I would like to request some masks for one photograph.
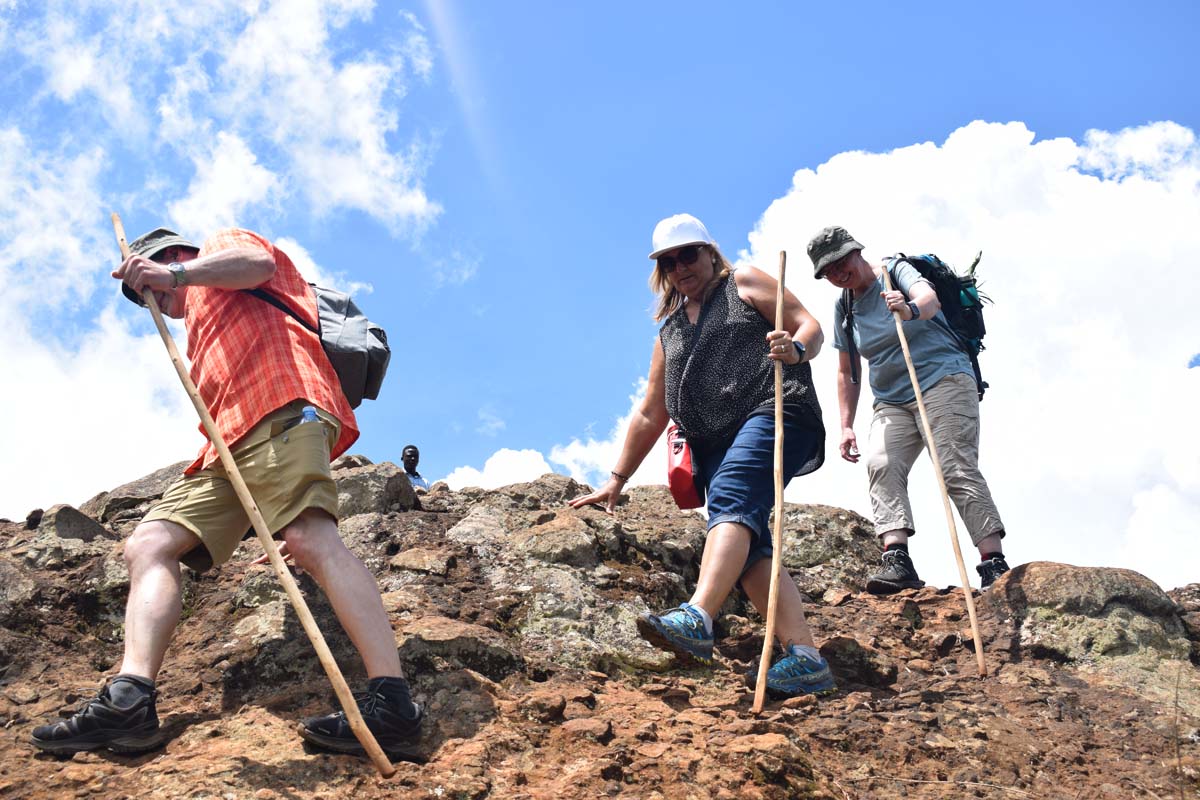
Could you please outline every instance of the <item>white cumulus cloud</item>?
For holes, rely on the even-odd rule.
[[[458,467],[443,479],[452,489],[457,490],[469,486],[491,489],[515,483],[531,481],[544,474],[552,471],[542,454],[536,450],[529,449],[519,450],[504,448],[496,452],[486,460],[482,471],[468,466]]]
[[[981,464],[1010,534],[1005,547],[1017,561],[1049,559],[1079,564],[1136,568],[1169,588],[1198,578],[1190,559],[1168,556],[1175,543],[1170,526],[1158,532],[1144,522],[1198,502],[1194,481],[1198,449],[1188,420],[1195,401],[1195,378],[1184,368],[1200,337],[1200,320],[1179,288],[1200,254],[1200,155],[1193,132],[1168,121],[1112,133],[1090,130],[1080,144],[1068,139],[1038,140],[1024,125],[975,122],[951,133],[942,144],[922,143],[885,153],[845,153],[795,174],[791,191],[768,206],[740,260],[772,268],[779,249],[790,253],[789,286],[817,315],[829,334],[837,290],[813,280],[804,249],[809,237],[824,225],[843,224],[865,245],[868,259],[877,262],[894,251],[934,252],[964,267],[978,249],[985,253],[978,273],[996,304],[987,309],[989,332],[981,362],[991,387],[982,405]],[[832,348],[813,365],[831,439],[825,470],[794,483],[789,495],[828,500],[867,512],[864,468],[837,458],[836,356]],[[920,536],[912,543],[923,578],[943,584],[958,583],[936,481],[924,461],[910,482]],[[861,440],[869,425],[869,389],[864,390],[855,428]],[[975,556],[960,524],[966,555]]]

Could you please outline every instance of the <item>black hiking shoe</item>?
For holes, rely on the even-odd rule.
[[[878,573],[869,577],[866,586],[867,592],[879,595],[892,594],[902,590],[920,588],[925,585],[924,581],[920,580],[907,551],[896,549],[887,551],[882,554],[883,569]]]
[[[32,733],[32,743],[41,750],[58,755],[70,755],[78,752],[104,748],[116,753],[135,754],[158,748],[162,744],[155,702],[158,692],[142,682],[118,676],[106,684],[95,698],[82,705],[77,713],[68,719],[36,727]],[[130,707],[120,707],[113,702],[111,691],[113,684],[121,681],[133,683],[146,691]]]
[[[976,569],[980,576],[981,580],[981,590],[987,590],[999,576],[1009,571],[1009,566],[1002,555],[984,561],[977,565]]]
[[[354,693],[361,716],[382,750],[390,757],[408,760],[422,760],[419,748],[422,722],[424,717],[421,707],[412,702],[408,683],[403,678],[377,678],[369,681],[367,691]],[[336,752],[365,756],[365,751],[355,736],[342,710],[328,715],[304,720],[300,727],[300,734],[308,742]]]

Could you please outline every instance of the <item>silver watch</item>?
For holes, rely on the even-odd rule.
[[[173,262],[168,265],[168,269],[171,273],[172,277],[172,288],[187,285],[185,267],[183,263],[177,262]]]

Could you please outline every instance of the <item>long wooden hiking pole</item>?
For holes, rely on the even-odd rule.
[[[775,635],[778,593],[782,559],[783,489],[783,362],[776,359],[774,372],[775,384],[774,433],[774,476],[775,498],[772,565],[764,641],[755,690],[755,696],[752,710],[755,715],[761,713],[765,699],[767,679]],[[786,251],[781,251],[776,297],[775,330],[783,329],[783,310],[786,258]]]
[[[971,627],[980,678],[985,677],[987,673],[974,601],[958,539],[957,530],[942,468],[907,340],[902,327],[902,320],[898,311],[894,311],[893,316],[917,403],[931,459],[941,492],[953,549],[959,572]],[[889,292],[893,289],[889,272],[885,264],[883,271],[885,287]]]
[[[144,288],[143,296],[178,374],[201,420],[207,434],[217,451],[222,464],[285,591],[328,676],[353,732],[381,775],[386,778],[392,777],[396,771],[366,725],[351,692],[296,583],[275,546],[266,523],[239,471],[235,462],[185,367],[151,289]],[[122,223],[118,214],[112,213],[112,223],[124,261],[130,254]]]

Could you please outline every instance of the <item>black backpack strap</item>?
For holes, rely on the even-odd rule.
[[[848,353],[851,365],[851,383],[858,386],[860,378],[858,354],[853,334],[853,301],[851,289],[844,289],[840,301],[843,314],[843,332],[846,337]]]
[[[262,289],[257,288],[255,289],[247,289],[241,290],[247,294],[253,296],[273,306],[293,318],[303,327],[307,330],[319,336],[320,336],[320,330],[311,326],[296,313],[291,307],[275,296]]]
[[[984,393],[989,384],[983,380],[978,360],[978,356],[968,351],[968,355],[974,372],[974,376],[976,381],[979,401],[983,399]]]
[[[893,289],[900,292],[904,296],[906,301],[912,300],[908,294],[900,285],[897,278],[896,267],[897,263],[902,261],[909,264],[915,268],[910,259],[902,253],[898,253],[889,258],[885,266]]]

